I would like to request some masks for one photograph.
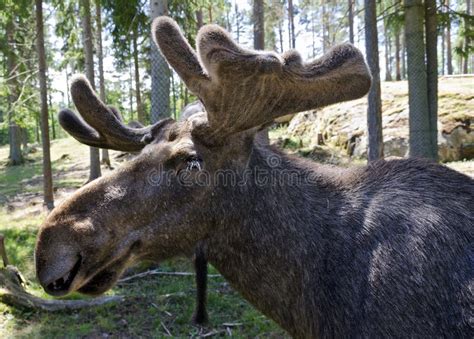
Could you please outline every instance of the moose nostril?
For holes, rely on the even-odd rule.
[[[51,283],[47,286],[48,290],[53,291],[60,291],[66,289],[65,282],[64,278],[61,278]]]
[[[82,258],[80,256],[73,268],[67,273],[63,276],[59,278],[48,284],[45,289],[49,293],[55,295],[59,295],[67,293],[73,281],[79,270]]]

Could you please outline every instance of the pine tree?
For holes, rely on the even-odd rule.
[[[170,114],[170,100],[169,96],[170,90],[170,71],[166,61],[151,38],[150,61],[151,59],[151,77],[152,81],[151,94],[151,122],[155,122],[161,119],[168,117]],[[162,15],[167,15],[168,11],[168,7],[167,0],[150,0],[151,20]]]
[[[288,13],[289,27],[290,49],[294,49],[295,48],[295,44],[296,38],[295,34],[294,15],[294,7],[293,2],[292,0],[288,0]]]
[[[21,130],[14,118],[15,104],[18,99],[19,93],[18,71],[17,64],[17,56],[15,52],[16,47],[16,43],[14,35],[14,22],[13,13],[7,18],[6,29],[6,38],[8,47],[5,52],[6,56],[6,82],[8,90],[7,100],[8,104],[8,115],[7,119],[9,127],[9,165],[21,165],[24,161],[21,149]]]
[[[425,64],[424,20],[425,14],[425,9],[422,0],[404,0],[405,14],[405,30],[407,49],[407,65],[409,92],[409,151],[411,157],[415,157],[432,158],[432,147],[430,121],[431,120],[429,108],[427,81],[427,72]]]
[[[259,50],[263,50],[265,47],[265,38],[264,15],[264,5],[263,0],[253,0],[253,29],[254,45],[254,49]]]
[[[42,0],[35,0],[36,10],[36,29],[37,35],[36,44],[38,56],[38,75],[40,88],[41,110],[41,132],[42,140],[43,162],[43,189],[44,205],[48,210],[52,210],[54,207],[53,186],[52,175],[50,149],[49,131],[48,120],[48,101],[46,71],[46,57],[44,43],[43,11]]]
[[[437,47],[437,17],[436,0],[425,0],[425,10],[426,52],[427,85],[427,91],[429,115],[431,142],[431,153],[430,157],[436,161],[438,158],[437,135],[438,132],[437,127],[438,95],[438,70]]]
[[[448,11],[447,21],[446,26],[446,47],[447,59],[446,57],[447,65],[447,72],[448,76],[453,74],[452,53],[451,31],[451,20],[449,10],[450,3],[449,0],[444,0],[445,6],[447,7]]]
[[[368,161],[373,161],[383,157],[383,144],[382,125],[381,102],[380,74],[378,52],[377,22],[376,11],[376,3],[371,0],[365,0],[365,29],[366,51],[367,60],[372,76],[372,83],[368,97],[368,110],[367,114],[368,130]]]
[[[349,35],[349,39],[350,43],[354,44],[354,5],[353,1],[355,0],[348,0],[348,15]]]
[[[265,45],[265,38],[264,15],[264,4],[263,0],[253,0],[253,16],[252,14],[253,22],[254,49],[259,50],[264,49]],[[265,143],[268,144],[269,142],[268,129],[265,129],[258,133],[258,137]]]
[[[90,0],[81,0],[82,17],[83,35],[84,52],[85,56],[85,61],[86,75],[91,85],[95,89],[94,71],[93,50],[93,40],[91,22],[91,17]],[[90,147],[90,165],[89,182],[101,176],[100,160],[100,156],[99,149],[94,147]]]

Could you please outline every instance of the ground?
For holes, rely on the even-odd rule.
[[[0,303],[0,337],[109,337],[148,337],[177,336],[182,337],[234,335],[241,337],[286,337],[285,333],[273,322],[257,311],[237,294],[212,267],[210,273],[216,275],[209,280],[209,301],[210,325],[205,327],[193,326],[190,321],[194,305],[195,285],[192,276],[175,276],[153,275],[120,283],[107,295],[124,295],[126,301],[78,311],[48,313],[15,309]],[[7,252],[12,264],[18,267],[29,282],[28,291],[40,297],[49,298],[42,290],[35,279],[33,253],[37,230],[45,216],[42,207],[41,153],[39,149],[27,155],[28,162],[23,166],[5,167],[9,148],[3,145],[0,149],[0,233],[5,235]],[[56,205],[86,181],[88,173],[88,148],[69,138],[52,141],[52,154]],[[283,145],[291,152],[297,152],[316,159],[347,165],[354,162],[336,152],[307,153],[296,144]],[[192,272],[190,259],[183,258],[160,264],[159,271]],[[447,164],[451,167],[474,176],[474,160]],[[121,166],[115,159],[119,152],[111,152],[114,167]],[[270,132],[272,139],[278,137],[280,130]],[[362,160],[357,160],[355,164],[362,164]],[[71,298],[82,298],[76,294]]]

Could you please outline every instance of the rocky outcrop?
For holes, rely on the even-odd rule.
[[[299,138],[304,141],[306,147],[312,147],[325,144],[343,149],[349,156],[362,157],[367,156],[367,139],[366,122],[367,102],[364,98],[351,102],[343,103],[318,110],[296,114],[290,122],[287,131],[289,136]],[[438,138],[439,156],[441,161],[451,161],[474,158],[474,94],[472,90],[472,85],[459,83],[459,79],[446,79],[440,78],[440,84],[438,118]],[[408,154],[408,99],[406,82],[385,82],[382,91],[384,150],[385,156],[396,156],[403,157]],[[474,81],[474,77],[468,80]]]

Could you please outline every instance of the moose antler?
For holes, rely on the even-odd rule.
[[[84,76],[80,75],[74,78],[71,85],[71,92],[72,98],[82,118],[77,115],[70,110],[66,109],[62,110],[59,114],[58,119],[62,127],[75,138],[80,142],[91,146],[132,152],[139,151],[157,135],[164,127],[174,120],[170,119],[164,119],[159,121],[153,125],[140,128],[133,128],[125,125],[122,121],[121,115],[115,108],[106,106],[95,94],[88,81]]]
[[[207,25],[200,29],[197,39],[198,56],[185,39],[176,23],[168,17],[159,17],[152,23],[155,41],[169,63],[176,71],[190,90],[200,98],[206,109],[210,126],[216,133],[231,134],[266,124],[283,115],[316,108],[335,103],[359,98],[368,92],[371,82],[370,73],[360,51],[350,44],[338,45],[322,57],[308,63],[302,62],[301,56],[295,51],[290,51],[281,55],[271,52],[262,52],[244,49],[236,44],[225,30],[216,25]]]

